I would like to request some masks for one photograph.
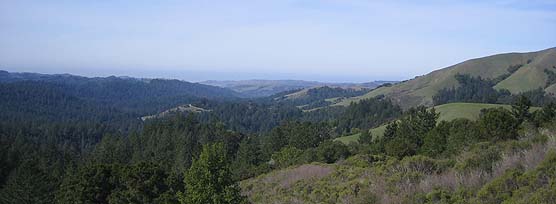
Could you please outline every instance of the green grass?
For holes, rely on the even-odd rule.
[[[360,134],[361,133],[359,133],[351,135],[337,138],[336,137],[335,141],[339,141],[345,144],[348,144],[352,142],[356,142],[357,144]],[[370,130],[372,136],[374,137],[381,136],[383,135],[386,128],[386,124],[377,127]]]
[[[479,118],[480,112],[482,109],[502,107],[509,109],[512,107],[509,105],[495,104],[473,103],[450,103],[433,107],[439,113],[439,117],[438,121],[450,121],[459,118],[464,118],[472,120],[475,120]],[[343,144],[348,144],[352,142],[357,142],[360,135],[360,133],[341,137],[335,139],[335,141],[339,141],[345,143]],[[370,130],[373,137],[382,136],[386,128],[386,124]],[[535,111],[541,108],[536,107],[532,107],[530,111]]]
[[[438,121],[450,121],[457,118],[464,118],[472,120],[477,120],[482,109],[502,107],[509,109],[512,107],[509,105],[493,104],[473,103],[451,103],[435,106],[436,112],[440,113]]]
[[[544,67],[532,66],[524,66],[516,72],[506,79],[502,81],[495,86],[496,89],[506,89],[515,94],[518,93],[527,91],[539,88],[543,88],[546,82],[547,78],[546,74],[544,72]]]
[[[479,118],[480,112],[482,109],[502,107],[507,109],[511,109],[511,105],[495,104],[473,103],[451,103],[435,106],[436,112],[440,113],[438,121],[443,121],[441,120],[450,121],[457,118],[464,118],[472,120],[475,120]],[[530,110],[531,112],[540,109],[539,107],[532,107]]]

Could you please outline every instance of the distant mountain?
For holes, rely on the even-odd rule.
[[[499,90],[504,89],[508,90],[513,94],[515,94],[540,88],[549,94],[556,94],[556,48],[552,48],[536,52],[500,54],[466,61],[449,67],[434,71],[428,74],[390,86],[385,86],[374,90],[362,96],[355,97],[343,101],[338,105],[347,105],[349,102],[380,95],[384,95],[405,108],[420,105],[433,106],[433,101],[432,97],[442,89],[456,87],[459,85],[455,77],[458,74],[467,74],[473,77],[478,77],[495,81],[494,88]]]
[[[224,88],[177,80],[153,79],[142,79],[126,77],[96,77],[92,78],[65,74],[57,74],[53,75],[32,73],[12,73],[5,71],[0,71],[0,93],[2,93],[0,104],[5,113],[20,114],[23,118],[29,115],[40,116],[44,115],[48,119],[54,119],[61,118],[70,120],[87,117],[88,113],[119,112],[130,117],[137,117],[152,114],[178,106],[207,99],[220,100],[236,100],[240,94]],[[105,114],[98,117],[104,117],[111,114]]]
[[[251,80],[229,81],[216,81],[213,80],[209,81],[199,82],[203,84],[227,88],[240,93],[247,97],[261,97],[270,96],[282,92],[294,90],[307,88],[328,86],[330,87],[353,88],[367,88],[371,89],[376,87],[384,83],[389,83],[386,81],[382,81],[362,83],[332,83],[312,81],[294,80]]]
[[[222,88],[203,84],[171,79],[162,79],[136,78],[124,76],[118,77],[114,76],[104,77],[88,77],[66,74],[50,74],[28,73],[9,72],[0,70],[0,83],[16,82],[21,81],[37,81],[76,86],[80,88],[84,88],[87,86],[97,86],[94,88],[107,89],[112,86],[119,85],[134,85],[134,88],[140,88],[144,90],[137,90],[140,91],[158,92],[151,96],[172,95],[187,95],[204,98],[227,98],[239,96],[241,94]],[[119,90],[113,87],[110,90],[122,93],[126,90]]]

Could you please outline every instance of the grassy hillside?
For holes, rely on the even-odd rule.
[[[434,71],[428,74],[388,87],[382,87],[372,91],[365,95],[345,100],[335,105],[347,105],[351,102],[380,95],[384,95],[388,97],[405,108],[421,105],[432,106],[432,96],[436,94],[440,89],[453,87],[458,85],[457,80],[453,77],[457,74],[468,74],[475,77],[479,76],[483,78],[493,79],[505,75],[509,75],[506,79],[496,84],[495,88],[500,89],[508,89],[513,93],[517,93],[530,90],[537,88],[545,88],[547,80],[547,74],[544,72],[545,68],[556,72],[556,48],[549,49],[536,52],[524,53],[516,53],[502,54],[481,58],[469,60],[449,67]],[[518,65],[522,66],[512,74],[507,68]]]
[[[450,104],[445,104],[434,107],[439,114],[439,118],[438,121],[450,121],[457,118],[464,118],[472,120],[477,120],[482,109],[502,107],[509,109],[512,107],[510,105],[496,104],[470,103],[448,103]],[[357,142],[360,134],[356,134],[337,138],[336,141],[340,141],[348,145],[351,142]],[[381,136],[384,132],[386,125],[382,125],[378,127],[370,130],[373,136]],[[539,109],[538,107],[531,108],[531,112]]]
[[[337,138],[336,137],[335,141],[339,141],[345,144],[348,144],[352,142],[358,142],[358,141],[360,134],[361,133],[359,133],[351,135]],[[386,128],[386,124],[385,124],[378,127],[371,129],[370,131],[373,136],[379,136],[383,135]]]
[[[212,110],[208,110],[198,107],[197,107],[191,104],[186,104],[188,105],[181,105],[174,108],[169,109],[159,113],[152,115],[145,116],[141,117],[141,120],[145,121],[145,120],[168,117],[173,114],[184,113],[189,112],[194,113],[198,113],[210,111]]]

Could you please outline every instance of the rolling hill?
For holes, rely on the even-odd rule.
[[[325,86],[345,88],[370,88],[368,89],[375,88],[380,85],[386,83],[393,83],[393,81],[379,81],[363,83],[332,83],[312,81],[294,80],[250,80],[228,81],[218,81],[212,80],[199,83],[203,84],[221,87],[230,89],[237,92],[242,93],[246,97],[261,97],[270,96],[282,92],[315,87],[321,87]]]
[[[451,88],[459,85],[454,76],[457,74],[468,74],[474,77],[480,77],[484,79],[502,79],[493,87],[497,89],[506,89],[514,94],[539,88],[543,89],[548,93],[552,94],[556,93],[556,87],[553,74],[556,70],[556,48],[552,48],[536,52],[500,54],[466,61],[449,67],[437,70],[423,76],[418,76],[413,79],[392,85],[378,88],[362,96],[353,97],[335,104],[336,105],[349,105],[350,102],[380,95],[384,95],[405,108],[421,105],[432,106],[432,97],[440,90],[444,88]]]

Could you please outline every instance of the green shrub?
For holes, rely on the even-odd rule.
[[[511,169],[513,170],[508,170],[505,174],[495,179],[489,183],[482,187],[477,196],[477,203],[501,203],[505,200],[510,199],[513,191],[519,188],[518,178],[524,173],[520,170],[516,169]]]
[[[343,159],[350,155],[350,153],[347,146],[342,143],[338,141],[335,141],[329,140],[320,144],[316,149],[316,153],[318,161],[328,163],[333,163],[340,159]]]
[[[508,203],[517,204],[540,203],[555,203],[556,199],[556,153],[552,151],[546,155],[546,157],[543,162],[535,169],[524,173],[518,169],[509,170],[503,175],[486,184],[477,194],[477,202],[488,203]]]
[[[405,158],[401,160],[401,166],[406,170],[418,172],[426,174],[438,173],[440,170],[435,160],[429,157],[420,155],[416,155],[416,156],[409,157],[405,157]]]
[[[509,110],[499,107],[501,108],[496,108],[484,109],[481,111],[481,115],[478,121],[479,126],[482,133],[483,138],[489,139],[493,141],[497,141],[511,139],[515,139],[518,137],[517,128],[520,123],[512,114]]]
[[[402,137],[396,137],[391,140],[385,143],[385,151],[387,155],[395,157],[400,158],[400,159],[404,157],[413,155],[416,153],[417,145],[417,144],[406,138]]]
[[[292,165],[299,164],[301,159],[300,159],[304,152],[301,150],[294,147],[288,146],[283,148],[279,151],[272,154],[272,158],[273,164],[276,168],[284,168]]]
[[[482,143],[478,143],[469,151],[464,153],[459,157],[457,163],[456,161],[455,167],[457,170],[464,171],[478,169],[488,172],[492,172],[492,165],[497,161],[501,160],[501,152],[498,147],[487,142]]]

